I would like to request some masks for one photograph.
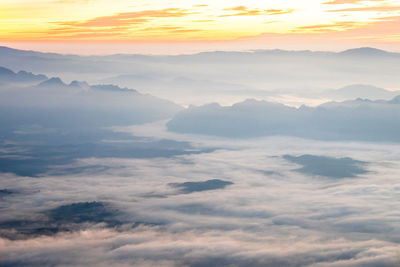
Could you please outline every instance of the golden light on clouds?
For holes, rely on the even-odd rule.
[[[379,33],[375,38],[377,42],[400,42],[399,34],[400,0],[330,0],[297,1],[293,0],[271,1],[263,1],[249,0],[245,1],[177,0],[166,1],[162,0],[142,1],[112,0],[2,0],[0,11],[0,41],[7,42],[171,42],[230,41],[269,35],[326,34],[326,38],[333,33],[344,33],[347,39],[374,38],[363,30],[368,27],[374,31],[378,29]]]

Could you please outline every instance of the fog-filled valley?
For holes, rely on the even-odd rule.
[[[0,47],[0,266],[396,266],[400,265],[400,86],[400,54],[371,48],[352,49],[341,52],[258,50],[245,52],[219,51],[187,55],[165,56],[120,54],[104,56],[84,56],[44,53]]]

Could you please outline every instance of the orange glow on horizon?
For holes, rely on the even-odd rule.
[[[400,0],[313,0],[307,1],[283,0],[278,2],[249,0],[248,1],[174,0],[167,2],[159,0],[139,1],[116,0],[112,1],[104,0],[3,0],[0,12],[0,43],[16,43],[20,42],[33,43],[98,43],[143,44],[178,43],[203,44],[232,42],[237,44],[246,40],[258,43],[262,42],[267,43],[266,36],[281,36],[282,42],[290,36],[297,37],[301,35],[311,41],[310,36],[323,36],[327,42],[339,39],[356,41],[367,40],[371,43],[385,44],[400,44],[399,30],[400,26]]]

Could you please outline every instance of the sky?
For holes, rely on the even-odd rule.
[[[160,53],[174,54],[216,49],[239,50],[267,48],[337,50],[350,47],[371,46],[399,51],[400,37],[400,0],[314,0],[304,1],[286,0],[276,1],[240,0],[228,1],[224,0],[214,1],[173,0],[169,1],[155,0],[147,1],[107,0],[1,0],[0,17],[0,44],[20,48],[31,48],[35,50],[88,54],[123,52]]]

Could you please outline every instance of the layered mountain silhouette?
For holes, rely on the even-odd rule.
[[[47,77],[46,76],[41,74],[37,75],[34,74],[29,72],[24,71],[20,71],[16,73],[13,71],[9,69],[4,67],[0,67],[0,84],[17,83],[30,83],[42,81],[47,79]]]
[[[229,106],[224,107],[217,104],[211,104],[198,107],[193,106],[177,114],[167,124],[168,129],[174,132],[220,136],[224,137],[243,138],[279,135],[325,140],[347,140],[389,142],[400,142],[400,95],[388,101],[382,100],[374,101],[360,98],[355,100],[340,102],[331,102],[315,107],[304,106],[296,108],[270,102],[253,100],[249,100]]]
[[[1,133],[6,134],[11,134],[15,132],[27,133],[47,132],[62,129],[66,131],[89,131],[103,127],[151,122],[170,118],[183,108],[175,103],[147,94],[142,94],[133,89],[125,88],[109,84],[90,85],[83,81],[72,81],[69,85],[56,76],[32,86],[23,85],[7,89],[7,85],[0,92],[0,122],[2,126]],[[21,132],[19,129],[29,129]],[[3,71],[7,73],[12,74],[12,72]]]
[[[227,93],[231,91],[235,94],[239,91],[251,97],[259,97],[256,92],[263,92],[283,88],[293,89],[304,88],[336,88],[348,84],[364,84],[379,85],[388,89],[396,88],[400,82],[399,74],[400,68],[400,53],[395,53],[368,47],[351,49],[340,52],[266,50],[260,50],[241,52],[226,52],[222,51],[208,52],[189,55],[161,56],[139,55],[81,56],[18,50],[0,46],[0,61],[3,66],[12,69],[22,69],[36,73],[44,73],[49,76],[72,77],[78,80],[85,80],[94,83],[109,83],[124,87],[137,87],[149,93],[154,94],[167,86],[169,91],[177,87],[182,87],[174,97],[175,100],[187,91],[187,95],[204,94],[208,87],[221,88]]]
[[[340,52],[340,54],[344,56],[359,57],[363,57],[367,56],[368,57],[387,56],[395,56],[399,57],[400,55],[397,53],[393,53],[389,52],[379,49],[368,47],[362,47],[360,48],[350,49]]]
[[[67,85],[61,79],[57,77],[54,77],[49,79],[45,81],[44,81],[37,86],[39,87],[66,87]]]
[[[398,95],[400,95],[400,91],[390,91],[383,88],[378,87],[370,85],[358,84],[354,84],[337,89],[324,91],[320,96],[326,98],[336,100],[346,100],[360,98],[365,98],[373,100],[377,100],[382,99],[388,100]]]
[[[123,92],[138,93],[137,90],[133,89],[126,88],[126,87],[122,88],[118,86],[111,84],[107,84],[89,85],[87,82],[83,81],[77,81],[75,80],[68,84],[63,82],[59,77],[53,77],[51,78],[46,80],[40,83],[35,87],[40,88],[67,88],[92,90],[96,91],[113,92]]]

